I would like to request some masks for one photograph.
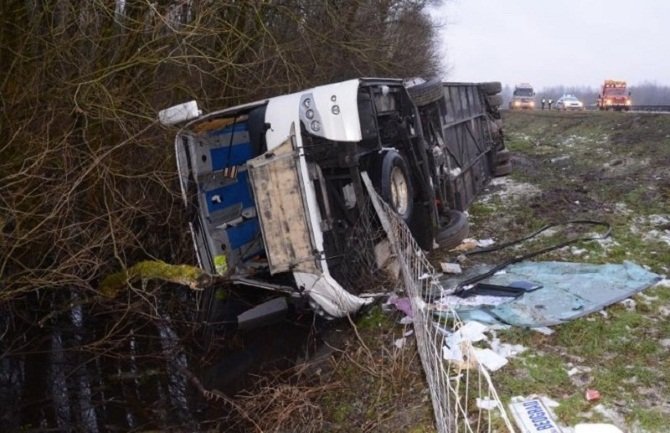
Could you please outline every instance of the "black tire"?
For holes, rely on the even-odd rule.
[[[494,176],[497,177],[509,175],[512,171],[512,165],[511,161],[508,160],[507,162],[497,165],[494,171]]]
[[[428,206],[417,203],[413,210],[412,220],[408,224],[413,236],[419,247],[426,251],[429,251],[433,249],[434,235],[434,225],[432,215],[432,210]]]
[[[462,212],[454,210],[450,210],[447,217],[443,220],[445,224],[439,229],[435,237],[435,240],[441,248],[453,248],[459,245],[467,236],[469,232],[469,225],[466,215]]]
[[[416,86],[410,87],[407,90],[412,99],[417,106],[421,107],[440,100],[443,96],[443,85],[441,81],[437,80],[432,80]]]
[[[502,92],[502,86],[501,82],[485,82],[483,83],[479,83],[479,87],[485,94],[490,95],[494,95]]]
[[[492,107],[497,107],[501,106],[503,102],[502,97],[501,95],[489,95],[485,98],[487,98],[488,104]]]
[[[414,198],[414,194],[411,179],[406,161],[401,154],[395,151],[390,151],[384,154],[381,170],[381,176],[379,184],[381,196],[391,208],[407,222],[409,222],[412,216]],[[404,183],[406,186],[406,203],[404,204],[405,210],[397,209],[400,204],[395,198],[398,192],[395,190],[394,177],[399,175],[400,172],[404,178]]]

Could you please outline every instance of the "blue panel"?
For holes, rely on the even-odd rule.
[[[659,281],[661,277],[631,262],[620,264],[595,264],[564,262],[534,262],[524,261],[505,268],[505,274],[497,274],[482,281],[489,283],[506,286],[516,281],[528,281],[542,285],[539,289],[526,293],[514,299],[505,298],[491,306],[490,296],[481,305],[457,306],[457,314],[462,319],[466,318],[491,323],[500,322],[514,326],[525,327],[554,326],[581,317],[627,298]],[[471,270],[475,275],[488,269],[481,267]],[[465,273],[462,278],[466,279],[471,276]],[[452,286],[449,281],[445,283],[447,287]],[[468,302],[474,302],[473,297]]]
[[[208,212],[211,214],[215,212],[237,204],[242,204],[242,208],[247,208],[255,206],[250,190],[248,178],[248,172],[238,172],[237,182],[205,192],[205,197],[207,204]],[[218,194],[220,202],[215,202],[211,199]]]
[[[216,130],[208,133],[208,136],[216,136],[226,134],[228,134],[234,130],[235,133],[239,132],[248,131],[248,125],[245,121],[244,123],[239,123],[234,125],[234,129],[232,124],[221,129]]]
[[[231,227],[226,230],[229,240],[230,246],[232,249],[236,249],[252,241],[260,234],[258,218],[253,218],[242,223],[234,227]]]
[[[240,143],[232,146],[232,150],[227,146],[214,148],[210,150],[210,155],[213,171],[244,164],[254,156],[251,144],[247,142],[248,143]]]

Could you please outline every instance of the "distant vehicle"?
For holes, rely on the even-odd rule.
[[[561,110],[566,111],[570,110],[581,111],[585,109],[584,104],[577,98],[573,95],[568,94],[561,97],[556,101],[555,108],[560,111]]]
[[[597,102],[597,107],[601,110],[629,111],[632,104],[630,93],[627,89],[626,81],[616,80],[606,80],[603,84]]]
[[[515,86],[513,94],[512,99],[509,103],[509,110],[520,109],[535,109],[535,93],[533,88],[530,84],[526,83],[522,83]]]

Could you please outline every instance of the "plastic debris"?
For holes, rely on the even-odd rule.
[[[394,341],[394,345],[396,348],[401,349],[405,346],[406,342],[406,338],[404,337],[397,339]]]
[[[611,424],[604,424],[600,423],[596,424],[592,423],[581,423],[576,425],[574,429],[574,433],[624,433],[619,428]]]
[[[478,362],[488,370],[491,371],[497,371],[508,363],[507,359],[490,349],[484,349],[474,348],[473,351]]]
[[[452,274],[461,274],[462,270],[460,265],[456,263],[450,263],[443,262],[441,265],[442,272]]]
[[[585,392],[585,397],[587,401],[595,401],[600,399],[601,397],[600,393],[598,390],[588,388]]]
[[[496,408],[497,408],[498,404],[496,400],[487,397],[483,398],[478,397],[476,400],[476,404],[478,408],[485,410],[492,410]]]
[[[393,295],[389,298],[388,303],[395,306],[396,310],[403,312],[407,316],[411,318],[413,315],[409,298],[405,297],[398,297]]]
[[[463,240],[461,244],[449,251],[465,252],[470,251],[478,247],[477,242],[477,241],[473,239],[468,238]]]
[[[552,329],[548,327],[532,327],[534,328],[529,328],[544,335],[552,335],[555,331]]]
[[[461,340],[467,340],[471,342],[477,342],[486,339],[484,332],[489,328],[485,325],[474,321],[470,321],[465,324],[458,329],[454,335],[456,339]]]
[[[493,239],[489,238],[487,239],[477,240],[476,243],[477,243],[477,247],[484,248],[488,247],[496,243],[495,242]]]

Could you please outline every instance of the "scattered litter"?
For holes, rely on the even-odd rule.
[[[635,311],[636,307],[636,303],[634,299],[628,298],[629,299],[625,299],[619,303],[622,305],[626,308],[627,311]]]
[[[495,244],[494,240],[490,238],[479,240],[474,239],[470,238],[467,238],[462,241],[460,245],[450,250],[451,251],[463,252],[467,252],[479,247],[480,248],[485,248]]]
[[[531,329],[544,335],[552,335],[555,331],[552,329],[545,326],[546,327],[535,327],[531,328]]]
[[[667,338],[665,339],[660,340],[659,344],[663,347],[667,349],[669,349],[670,347],[670,339]]]
[[[388,301],[389,304],[394,305],[397,310],[403,312],[407,316],[411,318],[413,315],[409,298],[405,297],[398,297],[392,294]]]
[[[487,410],[492,410],[498,407],[498,404],[496,400],[487,397],[483,398],[478,397],[476,400],[477,407],[480,409]]]
[[[489,238],[485,239],[479,240],[476,241],[478,247],[482,248],[486,248],[496,243],[495,242],[493,239]]]
[[[400,319],[399,324],[406,325],[414,324],[413,323],[413,318],[409,316],[404,316],[404,317]]]
[[[463,352],[459,344],[449,346],[445,345],[442,348],[442,355],[444,360],[450,362],[463,363]]]
[[[405,346],[406,342],[406,338],[404,337],[397,339],[394,341],[394,345],[396,348],[401,349]]]
[[[508,300],[497,296],[478,295],[465,298],[455,295],[444,295],[436,305],[436,309],[440,310],[457,309],[460,307],[474,307],[486,305],[493,306],[506,302]]]
[[[474,355],[480,365],[484,366],[488,370],[492,372],[498,370],[507,364],[509,360],[490,349],[485,349],[473,348]]]
[[[461,274],[462,272],[461,266],[457,263],[450,263],[442,262],[441,265],[442,272],[452,274]]]
[[[598,400],[602,397],[601,396],[598,390],[588,388],[585,393],[585,397],[587,401],[594,401]]]
[[[410,329],[410,330],[407,331],[403,333],[403,335],[404,337],[408,337],[412,335],[413,335],[414,331]]]
[[[527,348],[522,345],[518,344],[503,343],[497,338],[493,338],[490,343],[491,349],[499,355],[505,358],[509,358],[514,357],[524,352]]]
[[[472,342],[476,342],[481,341],[486,339],[484,333],[488,328],[487,326],[481,323],[475,321],[471,321],[466,323],[457,330],[453,335],[458,341],[462,340],[466,340]]]
[[[582,423],[575,426],[574,433],[624,433],[619,428],[611,424],[606,424],[598,423],[600,424],[586,423]]]
[[[590,373],[592,372],[592,368],[587,366],[574,366],[574,367],[567,371],[568,376],[570,377],[574,376],[578,374],[585,374]]]
[[[467,238],[460,242],[462,243],[449,251],[462,252],[467,252],[473,250],[478,246],[476,240],[468,238]]]
[[[562,431],[554,420],[553,415],[547,407],[542,399],[538,397],[533,398],[513,397],[509,405],[510,410],[517,425],[522,433],[537,433],[542,432],[561,433]]]

